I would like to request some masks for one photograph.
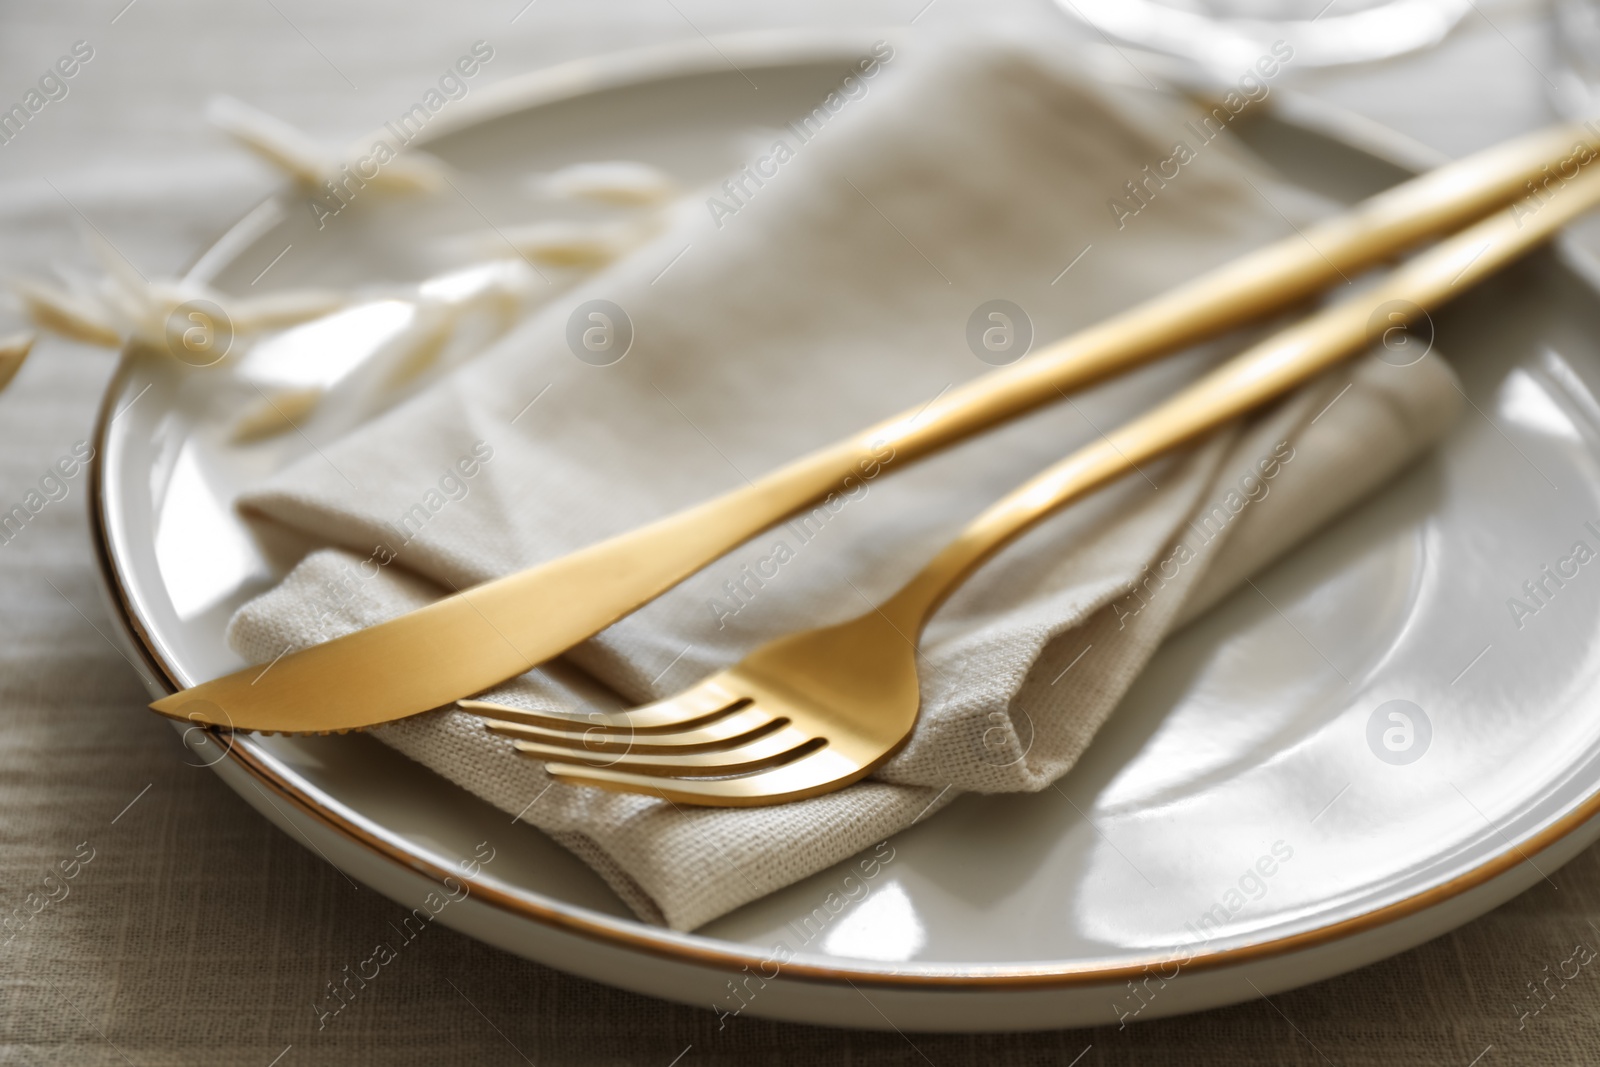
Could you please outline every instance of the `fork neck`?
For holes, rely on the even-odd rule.
[[[1088,492],[1130,471],[1128,460],[1108,438],[1084,448],[1022,485],[982,513],[906,584],[879,607],[881,612],[907,637],[915,641],[935,611],[982,563],[1045,517]]]

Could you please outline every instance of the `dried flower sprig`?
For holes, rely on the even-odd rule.
[[[216,96],[208,103],[207,114],[210,121],[233,139],[304,186],[320,190],[324,182],[341,180],[343,169],[356,163],[358,154],[346,149],[328,149],[286,122],[229,96]],[[393,156],[384,160],[370,176],[363,171],[360,176],[365,185],[391,192],[436,192],[448,186],[446,166],[435,157],[414,149],[402,152],[395,148]]]
[[[36,336],[33,331],[20,331],[0,339],[0,391],[4,390],[16,375],[31,352]]]
[[[575,164],[532,179],[532,188],[541,195],[554,199],[585,201],[620,207],[650,207],[668,203],[680,194],[679,186],[666,172],[652,165],[634,161],[613,161]]]
[[[109,348],[119,348],[122,342],[122,333],[112,321],[110,313],[98,299],[82,292],[69,290],[22,278],[12,278],[10,285],[31,321],[39,328],[77,341]]]
[[[507,247],[529,262],[541,266],[588,271],[606,266],[653,238],[665,227],[664,214],[653,212],[631,218],[592,222],[550,220],[475,234],[468,240],[472,250],[479,254],[503,253]]]
[[[232,442],[238,444],[248,443],[274,436],[294,428],[321,403],[326,390],[313,386],[297,388],[280,388],[263,392],[240,413],[230,427],[229,436]]]
[[[402,300],[412,308],[408,319],[400,330],[381,339],[334,381],[285,381],[267,369],[276,380],[252,382],[260,393],[245,404],[228,430],[232,440],[239,443],[262,440],[301,425],[332,391],[346,389],[346,379],[363,382],[373,395],[367,400],[381,407],[438,364],[446,353],[467,346],[473,351],[498,339],[549,289],[549,284],[522,260],[502,258],[431,277],[400,295],[381,293],[369,308]],[[293,343],[315,347],[327,343],[310,335],[319,327],[311,322]],[[351,343],[344,325],[328,324],[346,350]]]
[[[114,349],[135,340],[157,348],[168,345],[175,318],[184,327],[189,306],[203,309],[210,329],[223,329],[230,338],[244,337],[316,318],[344,305],[345,295],[327,290],[288,290],[247,298],[228,297],[196,281],[163,278],[147,279],[98,233],[85,229],[83,235],[105,275],[97,280],[64,270],[65,287],[28,279],[11,279],[10,286],[36,327],[82,342]]]

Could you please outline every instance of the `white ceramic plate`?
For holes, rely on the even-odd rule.
[[[1302,984],[1393,954],[1480,914],[1546,875],[1600,833],[1600,717],[1594,681],[1600,662],[1600,563],[1566,563],[1577,540],[1600,550],[1599,304],[1571,253],[1545,252],[1436,317],[1440,347],[1458,367],[1474,405],[1440,452],[1262,577],[1249,589],[1167,643],[1077,769],[1043,795],[971,796],[890,842],[894,856],[846,908],[828,910],[852,864],[824,872],[685,936],[635,922],[596,876],[563,849],[367,737],[187,739],[191,762],[207,762],[260,811],[345,871],[410,907],[488,839],[496,855],[442,920],[489,943],[602,981],[702,1006],[833,1025],[968,1030],[1074,1026],[1192,1011]],[[95,510],[109,598],[154,695],[237,668],[220,635],[230,611],[275,580],[276,571],[229,506],[239,491],[309,447],[296,435],[239,450],[219,430],[231,403],[224,374],[129,357],[109,387],[99,427]],[[589,159],[646,159],[694,183],[735,168],[750,132],[808,110],[868,41],[788,37],[739,38],[584,62],[520,78],[451,105],[430,130],[430,148],[466,175],[478,210],[505,223],[528,212],[516,183],[529,172]],[[276,286],[420,278],[435,271],[422,237],[483,226],[459,199],[371,205],[319,233],[303,203],[287,194],[254,210],[198,262],[193,275],[239,293],[288,245],[270,278]],[[1425,159],[1379,131],[1291,100],[1237,128],[1290,178],[1340,200],[1370,194]],[[1551,593],[1519,627],[1506,602],[1540,579]],[[800,949],[791,963],[770,963],[779,942]],[[1558,588],[1541,567],[1577,568]]]

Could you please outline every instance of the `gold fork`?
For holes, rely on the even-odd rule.
[[[679,695],[595,721],[529,712],[475,699],[457,702],[461,708],[492,717],[487,729],[511,737],[521,755],[548,761],[548,772],[563,780],[701,805],[757,806],[801,799],[843,787],[868,775],[892,756],[910,736],[920,711],[916,643],[931,614],[986,558],[1054,511],[1142,463],[1219,427],[1284,393],[1373,341],[1373,315],[1394,309],[1398,320],[1382,316],[1384,330],[1409,321],[1520,256],[1568,220],[1600,201],[1599,171],[1580,176],[1542,203],[1531,200],[1462,232],[1402,266],[1373,290],[1345,300],[1255,345],[1162,404],[1041,473],[981,514],[908,583],[878,607],[850,621],[779,638]]]

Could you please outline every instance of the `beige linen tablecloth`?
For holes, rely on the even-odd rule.
[[[318,1032],[311,1004],[330,974],[363,954],[400,907],[346,879],[301,844],[270,826],[193,760],[170,727],[147,713],[133,672],[105,638],[114,624],[98,602],[81,478],[0,555],[0,911],[10,915],[61,861],[78,862],[78,876],[0,948],[0,1062],[37,1065],[570,1063],[707,1064],[789,1063],[1078,1064],[1573,1064],[1600,1059],[1600,986],[1580,979],[1519,1030],[1528,984],[1567,957],[1600,911],[1600,853],[1589,851],[1532,891],[1472,924],[1393,960],[1307,989],[1199,1016],[1090,1031],[979,1036],[843,1032],[738,1018],[719,1031],[716,1016],[572,979],[437,927],[330,1027]],[[348,136],[373,126],[475,38],[495,41],[499,77],[530,66],[660,40],[766,25],[909,22],[923,1],[753,9],[726,3],[533,4],[460,8],[362,3],[326,8],[284,1],[234,6],[116,0],[106,5],[11,8],[0,14],[0,100],[16,98],[76,40],[92,41],[96,58],[15,142],[0,147],[3,272],[42,274],[55,259],[87,266],[75,230],[87,218],[148,272],[176,272],[268,188],[269,176],[204,130],[199,104],[210,91],[231,91],[326,136]],[[1440,52],[1319,80],[1316,89],[1460,153],[1543,121],[1544,30],[1519,10],[1486,4]],[[87,432],[110,362],[105,353],[47,340],[0,402],[0,497],[9,507]],[[939,1],[918,23],[1059,19],[1044,3]]]

